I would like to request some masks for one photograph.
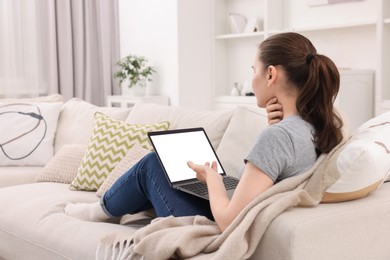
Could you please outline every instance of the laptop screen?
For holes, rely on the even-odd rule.
[[[203,129],[201,128],[192,129],[173,130],[149,133],[149,135],[155,150],[159,157],[162,165],[171,182],[177,182],[196,178],[196,173],[188,167],[187,162],[191,161],[197,164],[204,164],[207,162],[217,161],[218,171],[221,175],[224,173],[220,163]]]

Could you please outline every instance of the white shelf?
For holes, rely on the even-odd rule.
[[[264,31],[260,31],[260,32],[247,33],[237,34],[225,34],[216,36],[215,39],[219,40],[224,39],[232,39],[243,38],[256,37],[263,36],[265,35]]]
[[[239,39],[255,37],[264,37],[267,35],[271,35],[276,34],[284,32],[280,30],[270,30],[266,32],[263,31],[250,33],[234,34],[227,34],[219,35],[214,38],[217,40],[222,40],[235,39]]]
[[[376,25],[376,21],[372,20],[366,20],[368,21],[353,22],[349,23],[345,23],[321,25],[300,27],[293,27],[292,26],[291,31],[298,32],[306,32],[313,31],[326,30],[343,29],[355,27],[371,26],[375,26]]]
[[[388,18],[384,20],[384,24],[390,24],[390,18]]]

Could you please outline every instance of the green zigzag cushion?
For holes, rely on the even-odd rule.
[[[93,129],[89,141],[87,151],[78,169],[76,178],[72,182],[70,188],[73,190],[81,190],[94,191],[99,188],[109,174],[122,159],[131,148],[137,144],[142,147],[149,150],[153,149],[148,137],[147,133],[151,131],[168,130],[170,123],[166,121],[154,124],[129,124],[119,120],[113,119],[99,112],[95,113]]]

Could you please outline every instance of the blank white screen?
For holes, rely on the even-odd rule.
[[[151,136],[154,146],[171,181],[173,182],[196,178],[196,173],[188,167],[187,162],[191,161],[197,164],[204,164],[207,162],[217,161],[218,169],[218,173],[223,173],[220,165],[203,131],[193,131],[195,132],[190,132],[156,135]]]

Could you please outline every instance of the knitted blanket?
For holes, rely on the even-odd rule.
[[[225,231],[221,232],[216,223],[202,216],[157,218],[148,225],[140,229],[131,235],[125,234],[112,234],[101,239],[96,254],[96,259],[146,259],[150,260],[173,259],[250,259],[271,222],[280,214],[289,208],[297,206],[308,207],[314,206],[320,203],[324,191],[339,178],[337,171],[332,170],[329,163],[332,154],[337,152],[345,141],[343,141],[328,154],[321,155],[311,169],[299,175],[281,181],[257,197],[245,207]]]

